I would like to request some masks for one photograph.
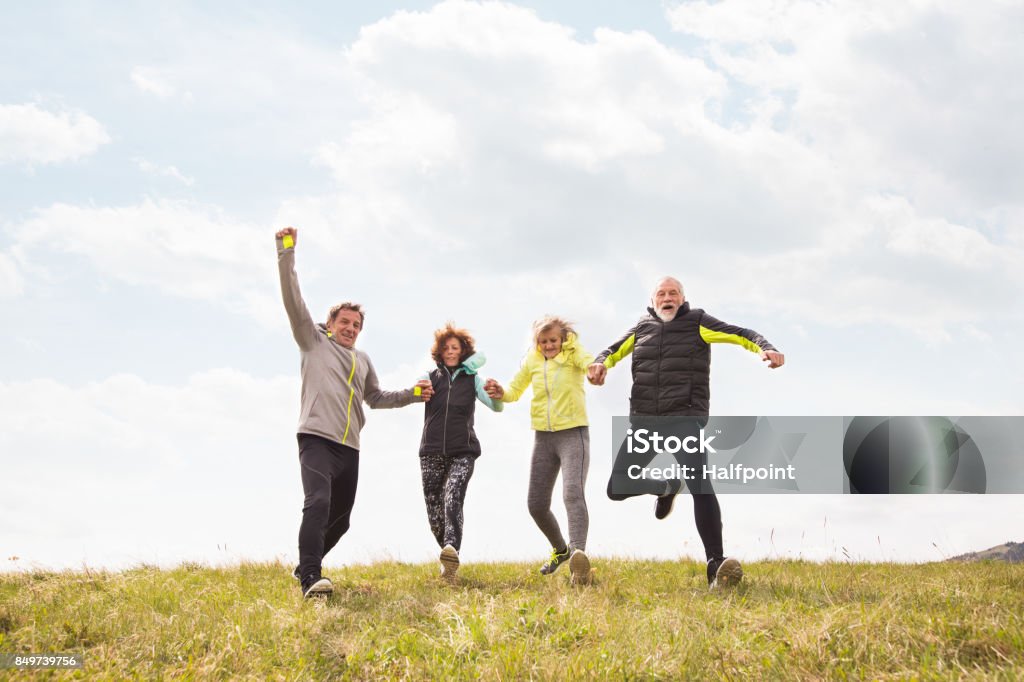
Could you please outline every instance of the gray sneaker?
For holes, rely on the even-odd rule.
[[[571,585],[589,585],[591,582],[591,565],[589,559],[583,550],[574,550],[569,560],[570,578]]]
[[[457,580],[457,574],[460,564],[459,556],[457,550],[450,544],[444,547],[441,552],[439,558],[441,566],[441,577],[450,584],[454,584]]]
[[[556,549],[552,549],[551,556],[549,560],[539,568],[539,572],[543,575],[549,575],[554,573],[561,564],[569,560],[572,553],[571,549],[567,546],[561,553]]]

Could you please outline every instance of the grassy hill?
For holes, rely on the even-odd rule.
[[[709,677],[716,678],[958,678],[967,675],[1011,680],[1024,678],[1024,566],[993,562],[914,565],[769,562],[747,564],[745,582],[733,592],[708,593],[702,563],[597,560],[597,585],[581,588],[569,587],[567,570],[545,579],[526,564],[463,565],[461,585],[442,585],[433,566],[386,563],[328,571],[338,591],[325,603],[303,602],[287,565],[247,564],[222,570],[187,564],[171,570],[143,567],[118,573],[84,572],[0,574],[0,653],[84,653],[83,678],[197,677],[269,679],[376,678],[536,679]],[[30,673],[1,671],[19,679]]]
[[[1019,563],[1024,562],[1024,543],[1017,543],[1012,541],[978,552],[968,553],[952,557],[949,561],[964,561],[968,562],[981,561],[1004,561],[1012,563]]]

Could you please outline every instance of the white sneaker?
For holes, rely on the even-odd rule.
[[[449,544],[444,547],[440,553],[441,577],[447,582],[451,584],[455,583],[457,579],[457,573],[459,568],[460,562],[458,553],[453,546]]]
[[[709,589],[714,590],[720,588],[736,587],[742,579],[743,575],[742,567],[739,561],[730,557],[721,561],[714,572],[714,576],[710,583]]]
[[[589,559],[583,550],[576,549],[572,554],[569,560],[570,578],[570,584],[577,585],[589,585],[591,581],[591,565]]]
[[[305,599],[320,598],[325,598],[330,596],[333,592],[333,585],[329,579],[321,577],[321,578],[304,589],[303,595]]]

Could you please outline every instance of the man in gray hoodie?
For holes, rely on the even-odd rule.
[[[304,597],[325,596],[334,591],[331,582],[321,574],[322,560],[348,529],[358,481],[359,435],[365,420],[362,405],[364,401],[372,408],[396,408],[431,399],[432,389],[429,382],[421,381],[411,388],[398,391],[382,391],[369,355],[353,347],[364,323],[364,313],[358,304],[344,302],[331,308],[326,324],[314,323],[301,295],[294,265],[297,229],[289,227],[275,233],[282,298],[301,357],[301,407],[297,433],[302,482],[305,497],[299,535],[299,564],[293,573],[300,580]]]

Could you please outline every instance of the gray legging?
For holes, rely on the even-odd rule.
[[[570,538],[569,547],[585,550],[589,525],[589,518],[584,491],[589,465],[589,427],[582,426],[553,432],[536,431],[531,466],[528,499],[529,512],[554,549],[560,550],[567,546],[556,518],[551,511],[552,494],[556,479],[561,468],[563,487],[563,498],[567,512]]]

